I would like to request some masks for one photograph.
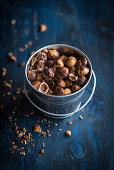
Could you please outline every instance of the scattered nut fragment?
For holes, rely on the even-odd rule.
[[[28,142],[24,139],[22,139],[21,142],[21,144],[26,145],[27,143]]]
[[[54,60],[59,58],[59,52],[56,50],[49,50],[48,53],[49,60],[50,59]]]
[[[34,132],[38,132],[41,133],[41,129],[42,130],[40,126],[41,125],[35,125],[34,130]]]
[[[20,94],[20,88],[17,88],[16,90],[16,94]]]
[[[41,24],[40,26],[40,30],[41,32],[45,32],[47,30],[47,26],[45,24]]]
[[[45,143],[43,142],[42,146],[43,144],[43,147],[45,147]]]
[[[40,81],[36,80],[32,82],[32,85],[37,89],[39,89],[39,87],[41,83]]]
[[[13,56],[13,54],[14,53],[10,52],[8,54],[9,57]]]
[[[71,131],[69,130],[67,130],[66,133],[67,136],[71,136]]]
[[[3,86],[9,88],[11,88],[11,84],[5,81],[4,82]]]
[[[83,120],[83,117],[81,116],[78,117],[80,118],[78,119]]]
[[[72,92],[75,92],[81,89],[82,88],[78,85],[74,84],[71,89]]]
[[[12,26],[13,25],[16,24],[16,20],[14,19],[12,20],[11,21]]]
[[[53,124],[56,126],[59,124],[55,123]]]
[[[60,79],[58,79],[57,84],[58,86],[65,87],[65,84],[64,80]]]
[[[75,57],[71,56],[70,56],[66,62],[66,65],[69,67],[74,67],[76,65],[77,59]]]
[[[65,67],[58,67],[56,70],[56,74],[58,78],[63,79],[61,78],[66,78],[69,74],[69,69]]]
[[[23,156],[27,155],[26,154],[24,150],[23,152],[18,153]]]
[[[61,129],[58,130],[61,131]]]
[[[72,123],[73,122],[68,122],[68,125],[71,125]]]
[[[72,81],[76,81],[78,78],[78,76],[76,76],[72,73],[69,74],[69,79]]]
[[[71,90],[69,88],[65,88],[64,91],[64,95],[66,95],[71,94]]]
[[[62,87],[58,86],[56,86],[54,92],[56,95],[64,95],[64,89]]]
[[[16,57],[12,55],[13,56],[8,57],[14,62],[17,62],[17,58]]]
[[[25,66],[25,62],[23,61],[19,63],[20,68],[21,67]]]
[[[1,68],[2,71],[1,75],[4,76],[6,76],[7,71],[8,70],[4,67]]]
[[[25,44],[24,47],[26,49],[29,47],[28,44]]]
[[[49,87],[47,84],[48,83],[42,82],[39,87],[39,91],[43,92],[44,93],[48,93]]]

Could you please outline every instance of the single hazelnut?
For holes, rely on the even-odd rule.
[[[36,70],[37,68],[37,63],[38,63],[36,59],[37,58],[33,58],[31,62],[31,65],[30,69],[32,70]]]
[[[44,64],[47,60],[47,56],[46,53],[42,52],[39,52],[36,57],[38,61],[39,60],[45,61],[44,62]]]
[[[40,74],[37,74],[37,78],[35,78],[39,81],[43,81],[44,78],[42,73],[38,73]]]
[[[41,84],[41,82],[37,80],[36,80],[32,82],[32,85],[37,89],[38,89],[40,84]]]
[[[43,71],[44,69],[44,61],[40,60],[39,60],[37,65],[37,69],[40,71]]]
[[[88,74],[89,72],[89,68],[83,65],[79,66],[79,67],[77,71],[77,74],[80,76],[84,76]]]
[[[64,95],[66,95],[71,94],[71,90],[69,88],[65,88],[64,91]]]
[[[65,87],[71,87],[73,84],[73,82],[68,79],[65,81]]]
[[[64,87],[65,87],[65,84],[64,80],[60,79],[59,78],[56,84],[59,86]]]
[[[39,87],[39,91],[43,92],[44,93],[48,93],[49,87],[47,84],[48,83],[42,82]]]
[[[77,59],[75,57],[71,56],[70,56],[66,62],[67,67],[72,67],[76,65]]]
[[[58,67],[56,70],[56,74],[58,78],[63,79],[61,78],[66,78],[69,74],[69,69],[65,67]]]
[[[69,72],[74,74],[75,76],[76,72],[76,68],[74,67],[69,67]]]
[[[78,85],[74,84],[71,89],[72,92],[75,92],[81,89],[82,88]]]
[[[80,77],[79,76],[76,82],[76,84],[78,84],[80,86],[84,85],[87,79],[83,76]]]
[[[62,87],[58,86],[56,86],[54,91],[56,95],[64,95],[64,89]]]
[[[88,62],[86,58],[87,57],[83,57],[78,61],[78,65],[85,65],[86,66]]]
[[[56,60],[54,62],[54,67],[63,67],[64,65],[63,61],[60,59]]]
[[[63,61],[64,65],[68,59],[69,58],[64,55],[62,55],[62,57],[61,55],[59,59]]]
[[[29,69],[28,74],[28,78],[31,82],[35,80],[36,80],[36,72],[32,70],[31,72]]]
[[[54,68],[50,68],[46,67],[44,70],[43,74],[45,78],[53,78],[55,74],[54,72]]]
[[[72,81],[76,81],[78,78],[78,76],[76,76],[72,73],[69,74],[69,79]]]
[[[53,67],[54,63],[54,62],[55,61],[51,60],[48,59],[46,63],[47,66],[49,67]]]
[[[51,79],[45,79],[43,82],[47,83],[50,89],[52,89],[54,86],[54,81]]]
[[[48,58],[54,60],[59,58],[59,52],[56,50],[49,50],[48,53]]]

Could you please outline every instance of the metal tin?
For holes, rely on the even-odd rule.
[[[58,117],[60,118],[67,117],[75,113],[79,109],[81,102],[82,97],[83,99],[84,92],[87,86],[91,79],[92,73],[92,66],[90,61],[86,55],[83,52],[76,48],[68,45],[62,44],[54,44],[56,45],[52,45],[46,46],[38,50],[31,56],[27,62],[25,69],[25,73],[27,85],[32,91],[32,93],[35,99],[34,101],[36,102],[37,100],[37,108],[42,111],[47,115],[51,117]],[[39,91],[35,88],[33,87],[31,83],[28,79],[27,74],[27,70],[29,69],[30,65],[30,63],[32,59],[37,53],[45,48],[50,49],[56,49],[61,53],[72,56],[77,56],[77,55],[86,57],[88,59],[89,69],[90,67],[90,72],[88,80],[84,87],[82,88],[78,91],[69,95],[62,96],[58,96],[45,94]],[[28,100],[29,98],[31,102],[33,104],[32,97],[31,100],[28,95]]]

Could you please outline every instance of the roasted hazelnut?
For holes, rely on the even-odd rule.
[[[28,78],[31,82],[35,80],[36,80],[36,72],[32,70],[31,72],[29,69],[28,74]]]
[[[69,74],[69,69],[65,67],[58,67],[56,70],[56,74],[58,78],[63,79],[61,78],[66,78]]]
[[[84,76],[88,74],[89,72],[89,68],[83,65],[82,65],[78,67],[77,74],[80,76]]]
[[[64,87],[65,87],[65,84],[64,80],[60,79],[59,78],[56,84],[59,86]]]
[[[48,93],[49,87],[47,84],[48,83],[42,82],[39,87],[39,91],[43,92],[44,93]]]
[[[59,58],[59,52],[56,50],[49,50],[48,53],[48,58],[54,60]]]
[[[83,57],[78,61],[78,65],[85,65],[86,66],[88,62],[86,58],[84,57]]]
[[[80,77],[79,76],[76,82],[76,84],[78,84],[80,86],[84,85],[87,79],[83,76]]]
[[[38,89],[40,84],[41,84],[41,82],[37,80],[36,80],[32,82],[32,85],[37,89]]]
[[[40,71],[43,71],[44,69],[44,61],[40,60],[39,60],[37,65],[37,69]]]
[[[44,70],[43,74],[45,78],[53,78],[55,74],[54,72],[54,68],[50,68],[46,67]]]
[[[65,87],[71,87],[73,84],[73,82],[68,79],[68,80],[65,81]]]
[[[74,84],[71,89],[72,92],[76,92],[76,91],[80,90],[81,87],[78,85]]]
[[[52,60],[47,60],[46,65],[49,67],[53,67],[54,61]]]
[[[33,70],[37,69],[37,63],[38,63],[36,59],[37,58],[33,58],[31,62],[31,68],[29,69]]]
[[[47,60],[47,56],[46,53],[42,52],[39,52],[36,57],[38,61],[39,60],[45,61],[44,62],[44,64]]]
[[[38,73],[40,74],[37,74],[37,78],[35,78],[39,81],[42,81],[44,78],[42,73]]]
[[[76,72],[76,68],[74,67],[69,67],[69,72],[74,74],[75,76]]]
[[[66,95],[71,94],[71,90],[69,88],[65,88],[64,91],[64,95]]]
[[[45,79],[43,82],[47,83],[50,89],[52,89],[54,87],[54,83],[52,79]]]
[[[64,89],[62,87],[58,86],[56,86],[54,92],[56,95],[64,95]]]
[[[75,57],[71,56],[70,56],[66,62],[66,65],[69,67],[74,67],[76,65],[77,59]]]
[[[63,61],[60,59],[56,60],[54,62],[54,67],[63,67],[64,65]]]
[[[76,81],[78,78],[78,76],[76,76],[72,73],[69,74],[69,79],[72,81]]]
[[[65,64],[68,58],[69,57],[67,57],[64,55],[62,55],[62,57],[61,55],[59,59],[63,61],[64,65]]]

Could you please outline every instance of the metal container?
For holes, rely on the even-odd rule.
[[[30,102],[47,116],[59,119],[71,116],[72,115],[83,108],[90,100],[92,97],[95,90],[96,82],[96,78],[94,72],[93,72],[91,63],[87,56],[81,51],[78,49],[74,47],[68,45],[62,44],[56,44],[54,45],[50,45],[42,48],[38,50],[31,56],[27,62],[25,69],[26,82],[25,85],[25,91],[26,95]],[[31,83],[28,79],[27,74],[27,70],[29,69],[32,58],[40,51],[46,48],[49,49],[56,49],[61,53],[71,56],[83,56],[87,58],[89,67],[90,68],[90,72],[88,80],[84,87],[82,88],[78,91],[69,95],[62,96],[58,96],[45,94],[39,91],[35,88],[33,87]],[[93,73],[94,79],[94,83],[93,90],[89,98],[84,105],[80,107],[81,103],[84,93],[85,90],[92,77],[92,73]],[[32,95],[32,97],[30,97],[30,95],[26,93],[26,88],[31,91]]]

